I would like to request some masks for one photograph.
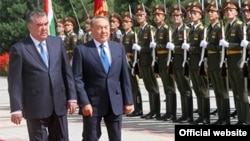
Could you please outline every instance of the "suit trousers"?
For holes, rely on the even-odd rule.
[[[68,126],[67,115],[57,116],[54,112],[50,117],[42,119],[26,119],[28,130],[29,136],[29,140],[32,141],[69,141],[68,130]]]
[[[83,137],[83,141],[98,141],[101,136],[101,122],[103,118],[107,129],[109,140],[110,141],[121,141],[121,131],[122,115],[114,115],[111,109],[110,110],[106,115],[102,116],[85,117],[84,115],[83,119],[84,125]]]

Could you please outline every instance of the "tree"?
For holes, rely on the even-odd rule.
[[[15,43],[23,38],[23,37],[28,35],[28,33],[25,20],[25,16],[27,12],[34,9],[43,8],[43,0],[1,0],[0,3],[0,34],[1,32],[0,41],[0,54],[5,53],[3,52],[8,52],[10,47]],[[84,24],[84,18],[86,14],[82,5],[81,6],[81,1],[84,5],[89,14],[93,14],[93,6],[94,0],[71,0],[75,10],[77,16],[75,16],[70,4],[70,0],[52,0],[53,9],[56,18],[64,18],[68,16],[75,18],[77,17],[82,28]],[[142,3],[146,6],[152,9],[154,5],[158,3],[158,4],[163,3],[163,0],[153,0],[155,1],[149,0],[107,0],[109,8],[109,13],[116,12],[121,14],[126,11],[128,11],[128,5],[130,4],[133,13],[135,6]],[[178,1],[176,0],[166,0],[168,6]],[[184,3],[188,2],[190,0],[180,0]],[[78,31],[78,26],[75,30]],[[170,8],[171,6],[166,7]]]

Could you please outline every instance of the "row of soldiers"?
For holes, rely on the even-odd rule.
[[[240,65],[242,58],[243,50],[250,48],[249,42],[250,34],[249,30],[250,26],[245,24],[250,22],[250,1],[244,0],[239,7],[238,1],[232,0],[226,0],[221,4],[212,0],[205,6],[197,2],[189,3],[185,8],[177,4],[170,8],[170,17],[168,14],[165,5],[156,5],[152,11],[142,4],[137,6],[134,12],[135,16],[130,12],[124,12],[121,17],[118,13],[114,13],[109,16],[111,31],[110,40],[116,41],[122,43],[126,49],[129,69],[131,73],[132,90],[134,98],[134,111],[129,116],[141,116],[141,118],[162,120],[183,123],[189,123],[201,125],[206,125],[210,124],[210,109],[209,80],[210,78],[215,95],[218,114],[218,120],[211,124],[218,125],[231,125],[230,118],[229,87],[229,82],[232,89],[234,99],[234,103],[238,119],[237,125],[248,125],[250,121],[248,96],[246,79],[243,74],[244,69]],[[142,79],[148,93],[150,110],[148,114],[143,114],[142,99],[140,89],[138,83],[138,74]],[[160,94],[157,79],[158,74],[162,82],[166,99],[166,112],[161,116]],[[176,111],[177,106],[176,93],[176,87],[180,94],[181,100],[181,117],[177,118]],[[197,99],[198,118],[193,120],[193,91]],[[76,40],[75,44],[79,43],[83,43],[87,41],[84,35],[80,38],[75,34],[74,39]],[[155,27],[148,22],[148,18],[152,12]],[[206,15],[209,22],[208,28],[202,21]],[[164,22],[171,19],[175,28],[171,28],[169,23]],[[87,17],[84,25],[89,25],[91,17]],[[243,16],[244,22],[238,18],[241,12]],[[139,26],[137,30],[133,30],[136,22]],[[247,57],[243,62],[249,66],[247,61]],[[223,21],[224,17],[227,22],[226,26]],[[124,33],[122,33],[119,27],[123,28]],[[223,66],[226,66],[226,71],[224,72]],[[71,49],[66,49],[70,53]],[[65,29],[67,25],[64,23]],[[188,20],[188,23],[183,22]],[[87,31],[85,34],[91,32]]]
[[[162,120],[171,121],[182,123],[189,123],[201,125],[206,125],[210,124],[210,110],[209,79],[210,77],[216,99],[216,103],[218,112],[218,120],[211,124],[218,125],[231,125],[230,118],[229,87],[229,81],[231,86],[233,94],[235,107],[238,119],[237,125],[248,125],[250,121],[248,96],[246,79],[243,73],[244,69],[240,65],[242,58],[243,50],[247,50],[249,46],[249,26],[243,25],[250,21],[249,12],[249,1],[245,1],[239,6],[237,1],[231,0],[227,0],[223,3],[219,5],[216,1],[212,1],[203,9],[204,6],[197,2],[192,3],[183,9],[179,4],[173,6],[170,11],[170,14],[175,27],[174,30],[165,22],[167,15],[165,6],[158,5],[152,10],[155,27],[147,22],[147,18],[151,12],[143,5],[137,6],[135,13],[136,17],[136,21],[139,25],[139,29],[134,32],[125,30],[125,34],[122,37],[122,42],[126,48],[132,71],[131,80],[134,80],[133,87],[134,88],[135,110],[131,115],[142,115],[141,98],[136,81],[135,74],[133,70],[138,59],[139,72],[149,96],[150,112],[140,117],[150,119],[154,118]],[[162,117],[160,113],[160,99],[159,88],[155,74],[158,73],[162,81],[165,95],[166,95],[166,112]],[[181,96],[181,103],[182,115],[178,119],[176,116],[176,84]],[[197,99],[198,115],[197,119],[193,120],[193,91]],[[123,21],[134,21],[130,14],[123,15]],[[207,28],[202,20],[206,15],[210,23]],[[244,22],[237,18],[242,11]],[[227,68],[226,73],[222,74],[224,63]],[[189,23],[183,23],[187,16]],[[225,17],[226,21],[226,25],[221,21]],[[243,61],[248,66],[245,57]],[[127,24],[122,22],[123,27]],[[192,83],[193,88],[191,87],[190,80]]]

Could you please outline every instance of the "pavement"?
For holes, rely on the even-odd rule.
[[[140,140],[147,141],[175,141],[175,126],[177,123],[166,121],[160,121],[153,119],[148,120],[137,117],[130,117],[124,116],[122,126],[122,141],[136,141]],[[8,94],[7,77],[0,76],[0,141],[28,141],[28,134],[25,119],[23,119],[20,125],[16,125],[11,122],[10,117],[9,97]],[[81,136],[83,124],[82,123],[82,117],[76,113],[68,116],[69,130],[70,141],[81,141]],[[149,113],[149,105],[148,96],[142,81],[140,78],[139,82],[142,94],[143,106],[144,114]],[[162,84],[160,79],[158,78],[160,88],[161,104],[161,113],[164,114],[166,110],[165,103],[164,101],[165,97],[163,90]],[[102,121],[102,135],[99,141],[108,141],[108,137],[106,127]],[[210,103],[211,111],[216,109],[215,101],[215,97],[213,91],[214,90],[210,90]],[[181,116],[180,94],[177,92],[177,118]],[[234,105],[232,93],[230,90],[230,97],[231,111],[235,110],[234,109]],[[211,115],[211,122],[217,121],[217,115]],[[194,94],[194,110],[197,106],[196,101]],[[236,122],[237,119],[233,118],[231,120],[232,123]],[[197,119],[197,114],[194,112],[194,119]]]

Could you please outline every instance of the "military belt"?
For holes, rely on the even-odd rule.
[[[208,49],[208,54],[211,54],[220,53],[220,52],[209,50]]]
[[[133,56],[133,53],[129,52],[125,54],[129,57]]]
[[[73,50],[67,50],[66,53],[73,53]]]
[[[227,50],[227,54],[229,55],[234,54],[241,54],[243,52],[240,50]]]
[[[167,54],[168,52],[168,50],[157,50],[157,54]]]

